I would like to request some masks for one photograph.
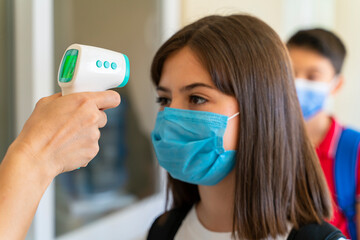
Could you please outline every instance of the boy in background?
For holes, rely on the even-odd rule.
[[[358,239],[357,234],[360,230],[360,187],[359,166],[358,162],[360,157],[359,150],[360,134],[356,131],[352,130],[341,125],[335,118],[324,111],[326,99],[340,90],[344,82],[344,78],[341,71],[346,52],[345,46],[339,38],[332,32],[322,29],[300,30],[288,40],[287,45],[294,69],[296,89],[306,124],[306,128],[308,135],[316,150],[318,156],[329,187],[333,202],[334,215],[330,222],[338,228],[348,237],[352,239]]]

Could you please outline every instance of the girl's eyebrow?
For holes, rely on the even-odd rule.
[[[170,92],[171,92],[169,89],[161,86],[157,86],[156,89],[157,91]]]
[[[194,83],[189,85],[188,85],[182,88],[181,87],[181,91],[188,91],[198,87],[204,87],[212,89],[213,89],[215,88],[211,86],[203,83]]]
[[[216,89],[214,87],[203,83],[192,83],[192,84],[185,86],[180,89],[180,91],[188,91],[198,87],[204,87],[212,89]],[[172,92],[169,89],[162,86],[158,86],[156,89],[157,91],[168,92]]]

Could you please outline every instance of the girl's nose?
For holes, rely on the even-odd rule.
[[[183,109],[187,109],[187,105],[183,102],[185,101],[179,98],[173,98],[171,101],[171,102],[169,106],[170,108]]]

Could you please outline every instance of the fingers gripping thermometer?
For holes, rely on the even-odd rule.
[[[105,49],[89,46],[77,44],[73,44],[67,48],[64,54],[59,67],[58,78],[58,83],[62,90],[62,95],[78,92],[86,92],[103,91],[111,88],[120,87],[124,87],[128,82],[130,75],[130,67],[128,57],[124,54]]]

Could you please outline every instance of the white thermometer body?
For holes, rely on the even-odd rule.
[[[105,49],[89,46],[77,44],[73,44],[67,48],[64,54],[59,67],[58,78],[58,83],[62,90],[62,95],[65,95],[77,92],[86,92],[103,91],[111,88],[120,87],[124,87],[128,82],[130,75],[130,64],[127,56],[121,53]]]

